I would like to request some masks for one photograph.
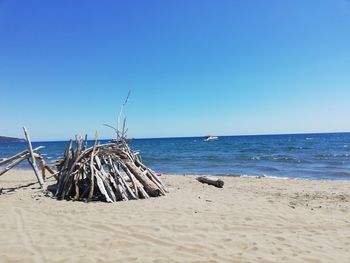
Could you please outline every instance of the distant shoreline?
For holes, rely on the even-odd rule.
[[[5,143],[20,142],[25,142],[25,140],[24,139],[12,137],[0,136],[0,143]]]

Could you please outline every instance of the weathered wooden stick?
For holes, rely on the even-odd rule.
[[[101,178],[100,174],[97,169],[95,172],[94,172],[97,185],[101,192],[103,196],[105,196],[107,202],[114,202],[114,201],[110,196],[107,191],[102,178]]]
[[[135,163],[138,166],[143,168],[141,169],[148,170],[149,173],[154,179],[155,180],[162,186],[164,191],[167,192],[168,192],[167,188],[166,187],[163,183],[152,170],[148,168],[136,158]]]
[[[165,189],[163,189],[163,188],[154,178],[146,169],[144,172],[152,182],[156,185],[163,195],[167,194],[166,193]]]
[[[150,195],[155,197],[160,195],[160,191],[157,187],[144,173],[140,172],[138,168],[132,163],[130,162],[126,162],[126,166],[141,183],[145,188],[148,193],[150,193]]]
[[[124,164],[120,163],[122,164],[120,164],[123,169],[127,175],[130,179],[132,183],[132,185],[134,189],[134,193],[136,197],[136,199],[139,199],[139,195],[138,186],[136,182],[136,178],[134,176],[131,171],[129,171],[128,167]]]
[[[42,175],[43,180],[46,180],[45,168],[45,164],[46,165],[44,160],[40,155],[34,154],[35,159],[37,160],[41,169]]]
[[[97,139],[98,135],[97,130],[95,133],[94,144],[90,158],[91,158],[90,162],[90,166],[91,178],[90,177],[91,182],[90,187],[91,187],[89,193],[88,199],[91,199],[93,195],[94,189],[94,166],[93,162],[94,158],[94,154],[96,149],[97,143]]]
[[[128,195],[126,191],[126,189],[123,185],[119,183],[117,186],[121,194],[122,198],[122,200],[126,200],[125,201],[129,200]]]
[[[58,179],[57,174],[58,172],[53,171],[51,167],[47,165],[45,165],[45,169],[53,176],[54,176],[56,180]]]
[[[141,194],[144,198],[150,198],[150,197],[145,190],[142,184],[138,181],[136,181],[136,182],[138,186],[138,188]]]
[[[87,144],[88,139],[87,134],[85,136],[83,150],[86,150],[88,145],[88,142]]]
[[[196,178],[199,182],[209,184],[207,185],[212,185],[216,187],[221,188],[224,186],[224,181],[220,179],[215,179],[217,178],[202,176],[204,177],[198,177]]]
[[[114,172],[118,175],[118,179],[119,178],[121,182],[125,187],[132,199],[137,199],[137,197],[133,191],[131,189],[128,184],[124,179],[123,177],[119,172],[115,164],[111,162],[113,161],[110,158],[110,162],[114,169]]]
[[[30,155],[28,152],[27,154],[22,156],[13,162],[2,170],[0,172],[0,176],[4,174],[11,169],[26,159],[30,157]]]
[[[72,154],[72,160],[70,161],[74,160],[73,164],[71,164],[71,168],[69,169],[67,169],[66,178],[65,184],[63,185],[62,198],[63,199],[65,195],[69,195],[70,192],[73,186],[74,185],[68,182],[76,180],[76,176],[72,177],[73,169],[76,167],[78,158],[79,158],[82,144],[82,141],[80,137],[78,138],[80,139],[76,138],[76,142],[77,146],[76,151],[71,150]],[[76,171],[78,171],[77,169]]]
[[[111,174],[104,171],[103,167],[101,170],[101,172],[105,178],[105,180],[110,182],[110,185],[113,192],[113,188],[114,189],[116,200],[122,200],[123,198],[121,189],[119,188],[117,183]]]
[[[130,89],[128,93],[128,94],[122,106],[121,107],[120,111],[118,115],[117,122],[117,140],[121,140],[125,137],[120,136],[120,119],[122,115],[124,108],[128,101],[131,91]]]
[[[28,149],[23,151],[19,153],[18,153],[15,155],[5,159],[6,160],[4,160],[0,162],[0,166],[1,166],[7,163],[11,162],[16,159],[21,157],[23,155],[27,153],[29,153]],[[40,146],[33,149],[33,152],[35,152],[39,150],[44,148],[44,146]]]
[[[73,199],[74,200],[78,200],[80,196],[80,192],[78,184],[78,180],[81,175],[80,171],[76,174],[74,180],[75,178],[75,195]]]
[[[30,138],[27,131],[25,127],[23,127],[24,133],[28,144],[30,156],[31,158],[31,163],[36,176],[39,184],[41,188],[44,188],[44,181],[38,170],[35,159]]]
[[[72,140],[70,140],[64,154],[63,160],[57,169],[61,171],[61,176],[60,174],[61,179],[58,182],[57,191],[56,189],[55,197],[59,197],[60,194],[63,190],[64,185],[67,175],[67,171],[70,159],[72,143]]]
[[[100,160],[96,154],[95,156],[95,160],[100,163],[100,167],[99,168],[95,173],[98,173],[104,184],[106,190],[109,196],[112,200],[114,202],[118,201],[117,200],[117,198],[110,183],[110,179],[106,172],[105,172],[103,168]],[[113,181],[113,178],[112,179]],[[121,199],[121,196],[120,197]]]

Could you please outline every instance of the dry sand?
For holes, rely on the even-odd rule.
[[[34,181],[34,174],[30,171],[17,170],[0,177],[0,186],[6,194],[0,194],[0,262],[243,262],[350,262],[350,182],[331,181],[284,180],[261,178],[232,178],[224,177],[225,187],[221,189],[199,183],[192,176],[162,176],[171,191],[166,197],[138,201],[122,202],[114,204],[59,201],[41,195],[36,185],[23,186]],[[21,187],[9,193],[10,187]]]

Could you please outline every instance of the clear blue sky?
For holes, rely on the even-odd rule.
[[[34,1],[0,0],[0,135],[23,137],[21,127],[26,124],[34,140],[48,140],[67,139],[86,132],[91,136],[97,128],[101,137],[108,138],[113,136],[113,132],[101,124],[115,122],[117,112],[129,89],[133,91],[125,112],[128,117],[129,137],[153,137],[186,136],[213,134],[218,135],[350,131],[350,4],[349,0],[251,1],[206,1],[202,0],[166,1]]]

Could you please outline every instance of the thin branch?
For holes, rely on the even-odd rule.
[[[124,108],[127,103],[130,96],[131,90],[129,90],[128,94],[124,102],[121,107],[120,111],[118,115],[117,124],[117,138],[119,141],[120,133],[120,128],[119,130],[120,124],[120,119],[122,115]]]
[[[103,124],[103,125],[112,129],[117,133],[118,133],[118,130],[114,127],[110,125],[106,124]]]

